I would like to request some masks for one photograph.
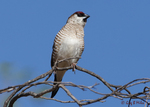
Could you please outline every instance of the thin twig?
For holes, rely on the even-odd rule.
[[[71,66],[66,67],[62,68],[58,68],[56,65],[59,63],[61,63],[63,61],[67,61],[71,59],[78,59],[81,57],[76,57],[74,58],[70,58],[57,61],[56,62],[51,70],[39,76],[20,85],[12,86],[2,89],[0,91],[1,94],[6,92],[10,92],[13,91],[9,97],[6,100],[3,107],[13,107],[13,105],[19,98],[24,97],[31,96],[35,98],[40,98],[44,99],[53,100],[63,103],[76,103],[81,107],[84,105],[93,104],[91,103],[100,102],[104,102],[105,99],[112,96],[112,97],[117,98],[122,100],[124,98],[130,98],[129,102],[130,104],[131,99],[139,99],[145,102],[145,106],[150,104],[148,101],[149,98],[150,100],[149,94],[150,96],[150,88],[148,87],[143,88],[143,91],[139,92],[135,92],[133,95],[131,92],[128,88],[131,87],[141,84],[149,83],[150,82],[150,78],[144,78],[136,79],[124,85],[115,85],[111,84],[106,81],[101,77],[93,72],[90,71],[80,67],[76,65],[75,68],[80,71],[87,73],[93,77],[97,78],[100,81],[112,92],[105,94],[107,93],[101,93],[94,90],[95,86],[100,85],[97,83],[91,86],[77,85],[71,82],[61,82],[47,81],[53,72],[54,71],[57,69],[58,70],[64,70],[73,69],[73,67]],[[90,91],[100,95],[100,97],[96,99],[87,99],[79,100],[64,86],[66,86],[79,87],[77,88],[84,90],[89,89]],[[62,88],[67,94],[69,96],[74,100],[72,101],[64,101],[52,98],[49,98],[42,96],[56,89],[57,87]],[[42,85],[40,84],[48,85],[52,87],[50,89],[46,89],[43,91],[39,93],[37,93],[29,91],[29,89],[37,85]],[[37,80],[43,79],[41,78],[46,78],[45,81],[38,82],[40,81]],[[58,83],[55,85],[53,85],[53,83]],[[131,104],[127,105],[130,106],[130,105]],[[49,77],[46,77],[47,76]]]

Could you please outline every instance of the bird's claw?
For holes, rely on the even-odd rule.
[[[73,63],[70,65],[74,68],[72,70],[75,74],[75,68],[77,63]]]

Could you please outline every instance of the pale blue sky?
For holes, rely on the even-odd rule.
[[[57,33],[65,24],[69,16],[76,11],[82,11],[91,16],[88,20],[85,29],[85,49],[82,56],[82,59],[80,59],[78,65],[94,72],[102,77],[107,81],[112,84],[118,85],[122,85],[135,79],[140,78],[150,78],[150,0],[81,0],[57,0],[53,1],[47,0],[8,0],[6,1],[0,1],[0,63],[6,62],[10,62],[14,64],[18,68],[28,67],[32,69],[32,76],[29,78],[31,79],[39,75],[44,73],[50,69],[50,61],[52,49],[53,42],[54,38]],[[72,71],[68,71],[65,75],[63,79],[64,82],[72,82],[78,84],[86,85],[90,86],[96,83],[100,83],[100,85],[96,87],[96,91],[107,93],[109,92],[107,88],[98,80],[86,74],[76,70],[76,75]],[[34,103],[30,101],[30,97],[17,100],[22,102],[22,107],[28,107],[23,105],[26,104],[30,107],[36,106],[37,107],[41,107],[41,103],[43,107],[54,106],[77,107],[77,104],[64,104],[46,100],[47,101],[40,102],[40,100],[35,100]],[[99,107],[101,106],[106,107],[110,106],[119,107],[127,107],[127,104],[121,105],[121,100],[113,98],[108,98],[105,103],[96,103],[86,107],[93,107],[91,106]],[[89,99],[101,97],[88,91],[84,91],[77,89],[69,88],[74,95],[79,99],[85,98]],[[62,100],[69,100],[71,99],[60,89],[55,98]],[[132,88],[132,92],[142,91],[144,86],[148,86],[150,84],[146,84],[139,87]],[[137,104],[131,107],[143,107],[144,105]],[[49,80],[53,80],[53,76]],[[12,75],[11,79],[15,79]],[[16,73],[14,70],[14,74]],[[18,83],[12,84],[14,85]],[[123,101],[127,101],[127,99]]]

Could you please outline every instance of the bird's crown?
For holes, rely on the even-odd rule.
[[[87,21],[87,20],[90,16],[86,14],[81,11],[78,11],[74,13],[68,18],[67,23],[70,23],[82,25],[84,27]]]

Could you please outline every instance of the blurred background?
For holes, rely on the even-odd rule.
[[[27,0],[23,1],[19,0],[6,0],[4,1],[0,1],[0,82],[0,89],[15,85],[19,85],[44,73],[51,69],[50,62],[54,37],[57,33],[66,23],[68,17],[76,11],[82,11],[90,16],[85,27],[85,49],[80,60],[79,59],[78,65],[89,70],[94,72],[102,77],[108,82],[115,85],[123,85],[137,78],[150,78],[150,0],[127,0],[123,1],[119,0],[71,0],[57,0],[53,1],[47,0],[42,1],[40,0]],[[85,85],[90,86],[96,83],[100,83],[94,90],[103,93],[111,93],[102,83],[92,76],[76,70],[76,75],[70,70],[66,72],[62,82],[72,82],[79,85]],[[72,103],[68,104],[60,103],[55,101],[39,99],[35,99],[31,97],[20,98],[15,104],[15,107],[34,107],[32,106],[41,107],[56,106],[77,107],[77,104]],[[104,103],[99,102],[86,106],[89,107],[93,106],[98,107],[102,106],[127,107],[126,102],[130,99],[123,99],[124,103],[120,100],[112,97],[105,99]],[[77,88],[67,87],[77,99],[96,99],[102,96],[93,93],[88,90],[84,91]],[[61,88],[54,98],[65,101],[71,100]],[[132,94],[143,91],[144,86],[150,86],[150,84],[144,84],[129,88]],[[6,99],[11,93],[0,94],[0,105],[1,107]],[[35,88],[38,92],[45,89],[52,88],[49,86]],[[137,103],[132,105],[132,107],[144,107],[144,104],[139,104]],[[53,81],[53,74],[49,80]],[[46,96],[50,98],[50,93]],[[131,100],[134,101],[141,101],[139,100]]]

